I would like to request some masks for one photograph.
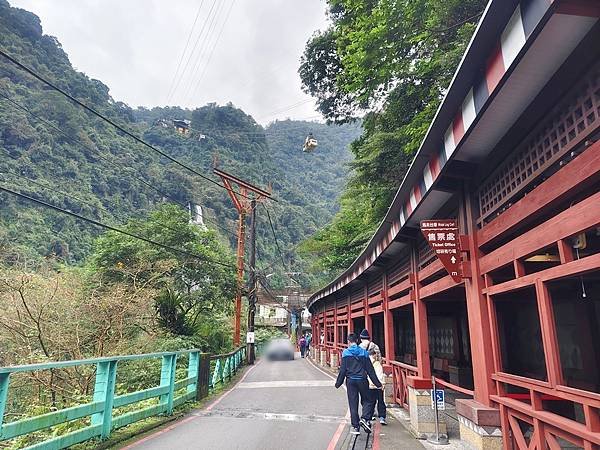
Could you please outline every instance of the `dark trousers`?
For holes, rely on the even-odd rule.
[[[362,418],[368,421],[371,421],[371,413],[373,409],[372,397],[369,392],[369,386],[367,380],[357,380],[347,379],[346,384],[348,400],[351,418],[351,423],[353,427],[359,427],[360,418],[358,412],[359,395],[361,400],[362,410]]]
[[[371,417],[375,416],[375,410],[377,406],[377,416],[381,418],[381,417],[386,418],[386,407],[384,399],[384,393],[382,389],[369,389],[371,397],[372,406],[371,413]]]
[[[304,358],[306,349],[305,345],[300,347],[301,357]]]

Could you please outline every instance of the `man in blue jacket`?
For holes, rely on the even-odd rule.
[[[380,389],[382,386],[375,372],[367,351],[357,345],[358,339],[356,333],[350,333],[347,338],[349,346],[342,352],[342,360],[335,386],[339,388],[345,379],[349,406],[351,417],[351,434],[360,434],[360,425],[364,428],[367,433],[371,432],[370,418],[372,407],[372,397],[369,392],[369,384],[367,380],[367,376],[371,379],[372,383]],[[359,395],[360,396],[362,407],[362,418],[359,419],[358,408]]]

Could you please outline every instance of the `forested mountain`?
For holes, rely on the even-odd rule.
[[[361,133],[358,125],[330,126],[308,122],[280,121],[263,128],[250,116],[230,104],[223,106],[210,104],[191,111],[177,108],[134,109],[110,97],[108,86],[73,69],[57,39],[43,34],[39,18],[32,13],[12,7],[4,0],[0,0],[0,48],[77,98],[163,151],[199,172],[217,180],[211,173],[213,158],[217,158],[222,169],[263,187],[272,184],[274,197],[279,201],[267,203],[287,263],[294,258],[293,246],[329,221],[337,209],[337,200],[348,171],[346,163],[352,158],[347,145]],[[36,80],[4,58],[0,57],[0,179],[3,186],[91,218],[114,225],[123,224],[128,218],[144,216],[159,203],[169,200],[184,206],[190,201],[203,207],[207,224],[233,246],[236,213],[224,189],[168,161]],[[37,257],[55,253],[72,263],[82,261],[90,252],[93,239],[101,230],[75,219],[16,198],[8,193],[0,193],[0,244]],[[274,240],[264,209],[259,210],[259,249],[264,265],[276,264],[281,271]],[[304,139],[311,130],[321,143],[317,152],[307,155],[300,150]],[[191,119],[191,132],[183,136],[172,127],[172,119]]]

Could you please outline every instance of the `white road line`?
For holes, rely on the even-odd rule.
[[[245,389],[268,388],[293,388],[316,387],[333,387],[332,381],[328,380],[289,380],[287,381],[279,381],[257,382],[244,382],[237,385],[237,389]]]
[[[245,411],[219,412],[197,412],[192,415],[200,417],[223,418],[231,418],[276,421],[301,422],[315,422],[338,423],[345,418],[338,416],[312,415],[307,415],[287,413],[278,413],[258,412],[243,410]]]

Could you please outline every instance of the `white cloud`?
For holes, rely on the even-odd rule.
[[[202,4],[188,53],[197,39],[196,51],[170,103],[188,107],[200,106],[209,102],[225,103],[230,101],[263,123],[279,118],[304,118],[316,116],[313,100],[301,91],[297,69],[305,43],[315,30],[326,28],[325,0],[17,0],[9,0],[12,5],[32,11],[40,17],[45,33],[58,37],[76,69],[107,84],[113,97],[132,106],[165,106],[169,89],[198,8]],[[214,21],[206,22],[203,36],[197,38],[212,6]],[[208,60],[215,42],[214,52],[208,65]],[[217,37],[222,26],[223,31],[217,43]],[[224,22],[232,2],[231,13]],[[294,104],[299,106],[284,110]]]

